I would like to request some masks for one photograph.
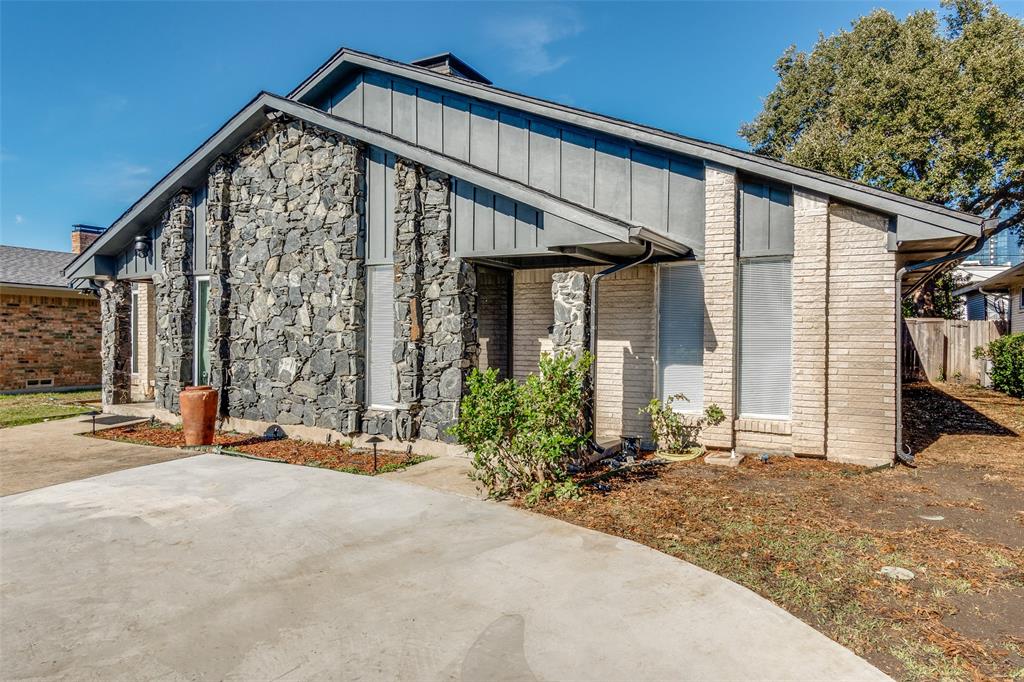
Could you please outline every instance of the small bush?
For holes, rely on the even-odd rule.
[[[975,357],[984,357],[992,362],[991,377],[993,388],[1014,397],[1024,398],[1024,332],[1004,336],[989,343],[987,347],[975,349]]]
[[[664,403],[658,399],[652,399],[646,407],[640,409],[639,413],[650,415],[652,428],[660,450],[672,453],[683,453],[698,444],[697,440],[701,431],[706,427],[720,424],[726,417],[718,404],[709,404],[701,417],[696,418],[678,413],[672,408],[675,400],[688,400],[683,394],[676,394],[668,398]]]
[[[545,354],[540,360],[540,375],[530,375],[522,384],[511,379],[499,381],[496,370],[472,371],[467,380],[468,392],[461,403],[459,420],[449,432],[473,454],[473,478],[483,484],[489,495],[496,498],[525,495],[528,505],[553,494],[560,498],[574,497],[578,492],[567,474],[566,465],[580,454],[589,441],[582,410],[587,395],[588,375],[592,359],[587,353],[578,361],[564,353],[553,357]]]

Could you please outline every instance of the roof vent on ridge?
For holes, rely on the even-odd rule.
[[[481,83],[487,85],[492,85],[491,81],[453,54],[448,52],[410,62],[412,65],[428,69],[442,74],[461,78]]]

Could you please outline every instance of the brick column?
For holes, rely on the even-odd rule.
[[[565,352],[578,359],[589,347],[589,298],[590,278],[588,274],[578,271],[553,273],[551,290],[553,302],[554,323],[550,335],[554,353]]]
[[[720,406],[726,416],[723,424],[705,430],[701,439],[708,447],[729,448],[734,446],[733,423],[735,418],[734,397],[734,338],[736,297],[737,181],[735,170],[708,164],[705,173],[705,255],[704,288],[705,313],[704,328],[704,405],[714,403]]]
[[[130,402],[131,379],[131,284],[127,281],[109,281],[102,284],[100,291],[101,343],[101,360],[102,402],[103,406],[122,404]]]
[[[161,237],[161,268],[154,276],[157,323],[157,353],[155,371],[155,406],[179,413],[178,393],[192,381],[193,346],[193,211],[192,196],[189,191],[183,190],[172,198],[168,210],[164,213]]]
[[[828,349],[827,456],[829,460],[867,465],[891,462],[895,453],[895,398],[896,376],[895,305],[895,256],[888,248],[888,218],[834,202],[830,207],[829,232],[830,265],[828,287]]]
[[[828,247],[829,240],[828,197],[794,189],[794,252],[792,264],[793,289],[792,294],[793,333],[792,348],[792,446],[794,454],[821,456],[825,455],[827,367],[827,284],[829,260]]]

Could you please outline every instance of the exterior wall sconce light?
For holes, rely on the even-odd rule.
[[[137,257],[142,258],[148,258],[151,252],[151,241],[149,237],[144,235],[139,235],[135,237],[134,244],[134,250]]]

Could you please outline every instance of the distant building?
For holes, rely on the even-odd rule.
[[[64,252],[0,245],[0,391],[41,391],[66,388],[99,387],[101,372],[101,334],[99,300],[94,294],[71,289],[62,269],[102,234],[102,228],[76,224],[72,232],[72,252]]]
[[[1016,333],[1024,332],[1024,262],[1010,268],[1005,268],[1001,272],[973,285],[964,288],[953,293],[970,295],[971,288],[976,292],[983,292],[988,296],[995,296],[1002,295],[1006,297],[1005,306],[1006,313],[1004,319],[1009,322],[1009,333]]]
[[[1024,261],[1024,248],[1020,243],[1016,232],[1004,230],[988,240],[982,249],[972,260],[983,266],[993,266],[998,265],[1009,267],[1017,265]]]

